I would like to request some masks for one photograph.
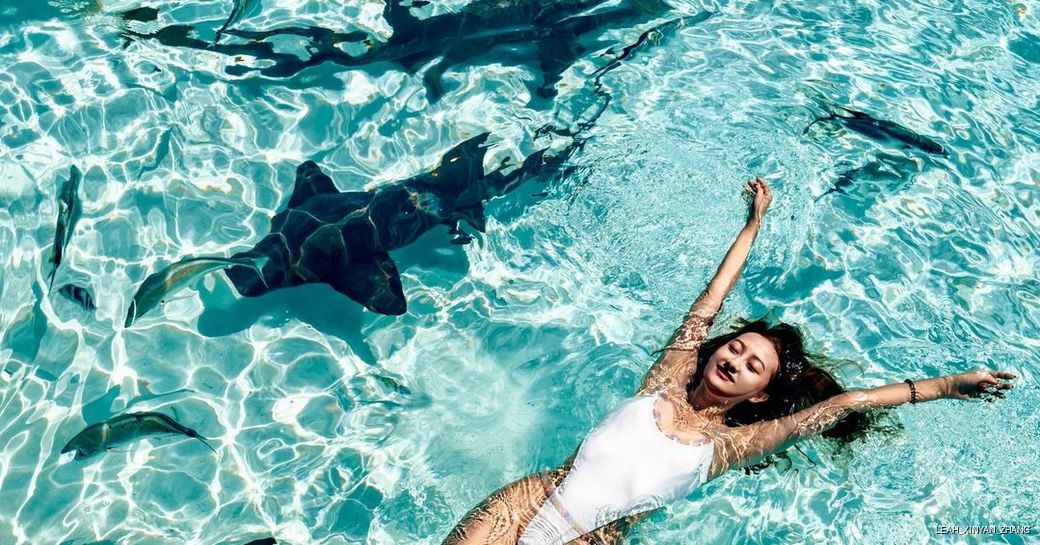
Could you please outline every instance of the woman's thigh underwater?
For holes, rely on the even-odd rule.
[[[526,526],[538,511],[547,497],[545,487],[539,475],[533,474],[517,480],[497,490],[477,506],[468,512],[454,529],[450,533],[442,545],[515,545]]]
[[[449,534],[442,545],[516,545],[526,526],[537,513],[547,498],[547,491],[540,475],[532,474],[517,480],[497,490],[480,504],[468,512]],[[637,515],[619,520],[598,529],[587,535],[571,541],[568,545],[615,545],[620,543],[629,528],[646,515]],[[560,485],[573,459],[569,459],[561,468],[549,471],[547,476],[554,487]]]

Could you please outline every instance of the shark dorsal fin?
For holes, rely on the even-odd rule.
[[[287,206],[294,207],[314,196],[320,194],[331,194],[339,192],[331,178],[321,171],[320,167],[312,161],[308,161],[301,164],[297,169],[297,175],[293,191]]]
[[[387,23],[394,30],[394,35],[399,38],[412,33],[415,28],[420,24],[420,19],[411,14],[410,7],[421,7],[426,4],[419,2],[414,2],[408,5],[401,4],[401,0],[385,0],[383,15]]]
[[[475,180],[481,178],[484,173],[483,167],[484,157],[487,149],[484,145],[490,133],[485,132],[460,143],[447,152],[443,157],[440,164],[430,175],[441,184],[449,184]]]

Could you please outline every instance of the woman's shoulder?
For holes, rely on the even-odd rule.
[[[635,396],[647,396],[649,395],[662,396],[662,395],[672,397],[679,396],[684,398],[686,394],[686,390],[685,386],[677,384],[673,381],[664,380],[658,381],[648,382],[638,389]]]

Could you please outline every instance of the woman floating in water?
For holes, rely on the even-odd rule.
[[[616,407],[584,440],[576,453],[559,468],[523,478],[498,490],[466,516],[445,540],[445,545],[504,545],[617,544],[631,525],[661,506],[689,495],[695,488],[733,468],[747,467],[813,434],[844,438],[866,427],[864,411],[944,398],[967,399],[986,396],[988,401],[1005,397],[1001,390],[1012,388],[1013,373],[979,370],[943,377],[897,383],[869,389],[845,391],[829,373],[809,362],[815,358],[804,353],[801,336],[794,327],[784,324],[769,327],[762,320],[746,323],[735,331],[704,341],[718,311],[739,275],[772,197],[764,179],[750,179],[744,191],[754,195],[747,225],[742,229],[710,283],[694,302],[681,325],[645,377],[636,395]]]

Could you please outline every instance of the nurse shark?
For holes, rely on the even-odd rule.
[[[396,0],[387,0],[383,11],[384,19],[393,32],[385,42],[378,42],[364,32],[340,32],[320,27],[285,27],[251,32],[222,26],[216,41],[205,41],[194,36],[195,28],[189,25],[171,25],[146,34],[125,28],[122,35],[128,39],[154,39],[168,46],[193,48],[240,58],[251,57],[264,61],[261,66],[233,65],[226,68],[227,73],[239,76],[253,71],[270,78],[289,78],[309,67],[331,63],[347,68],[364,67],[378,70],[380,66],[395,66],[415,75],[424,67],[423,80],[430,101],[436,101],[447,91],[442,76],[452,66],[492,62],[539,67],[543,78],[534,93],[543,100],[556,96],[555,86],[564,71],[583,55],[602,44],[585,36],[613,28],[625,28],[654,19],[673,9],[662,0],[623,0],[619,5],[603,6],[606,0],[572,0],[564,1],[528,0],[509,3],[498,0],[476,0],[458,11],[419,19],[410,10],[427,2],[405,5]],[[277,52],[274,43],[292,38],[307,40],[304,52]],[[235,36],[245,43],[219,43],[219,36]],[[704,12],[696,18],[707,18],[712,13]]]
[[[404,314],[407,306],[398,270],[388,252],[407,246],[438,225],[450,225],[454,244],[464,244],[472,241],[460,223],[482,233],[485,228],[484,202],[509,192],[531,176],[558,168],[580,144],[576,138],[562,152],[549,156],[545,148],[532,154],[507,174],[502,167],[486,174],[483,166],[489,132],[464,140],[445,154],[436,169],[369,191],[339,191],[330,177],[312,160],[298,166],[294,187],[285,208],[271,219],[271,231],[252,249],[224,258],[190,257],[150,275],[135,294],[125,322],[127,328],[149,310],[159,305],[169,294],[205,274],[223,269],[239,294],[249,297],[261,296],[273,290],[311,283],[323,283],[375,312],[390,315]]]

